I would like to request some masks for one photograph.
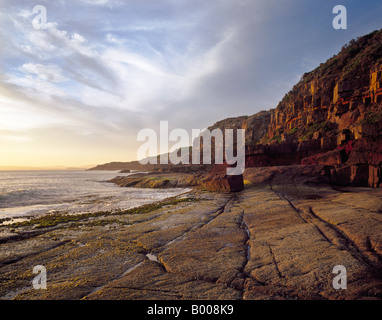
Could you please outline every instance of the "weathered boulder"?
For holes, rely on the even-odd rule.
[[[214,165],[211,171],[204,179],[202,183],[202,187],[209,191],[237,192],[242,190],[244,188],[243,177],[242,175],[227,175],[227,170],[228,164],[224,163],[226,164]]]

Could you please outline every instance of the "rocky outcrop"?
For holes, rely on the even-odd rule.
[[[212,169],[210,173],[204,178],[202,184],[201,184],[203,188],[209,191],[232,192],[237,192],[242,190],[244,186],[243,179],[243,175],[228,175],[226,170],[228,166],[227,164],[222,164],[220,165],[215,165]]]
[[[369,113],[381,109],[376,107],[382,103],[381,73],[382,69],[382,31],[376,31],[349,43],[342,48],[341,52],[330,59],[311,72],[305,74],[300,81],[281,101],[273,113],[267,139],[272,139],[282,134],[293,132],[302,140],[310,140],[316,132],[324,136],[341,134],[343,130],[349,129],[353,131],[355,125]]]
[[[331,182],[335,184],[359,186],[381,187],[382,145],[382,31],[377,31],[353,41],[342,48],[341,52],[311,72],[304,75],[298,84],[285,96],[271,115],[269,127],[260,144],[246,145],[246,167],[279,166],[303,164],[308,165],[323,165],[331,167],[327,171]]]
[[[326,172],[330,181],[335,184],[359,186],[381,187],[382,155],[381,137],[382,133],[382,29],[353,41],[343,47],[340,53],[330,59],[311,72],[304,74],[302,78],[282,100],[275,109],[249,117],[230,118],[217,123],[208,129],[246,129],[246,168],[297,165],[319,165],[328,167]]]
[[[378,136],[377,138],[367,137],[359,139],[350,143],[347,161],[343,165],[335,166],[331,171],[332,182],[336,184],[359,186],[366,186],[375,188],[382,187],[382,177],[381,173],[382,159],[382,136]]]
[[[160,165],[153,165],[149,164],[145,165],[140,164],[138,161],[133,161],[129,162],[112,162],[98,165],[94,167],[87,169],[90,171],[98,170],[123,171],[131,170],[143,172],[154,170],[160,168]]]
[[[307,141],[299,141],[296,139],[292,139],[279,143],[275,141],[265,144],[259,144],[246,147],[246,167],[272,166],[285,165],[293,165],[303,163],[304,159],[311,156],[324,152],[332,150],[332,148],[336,147],[335,139],[332,137],[325,137],[318,139],[314,139]]]
[[[260,111],[260,112],[250,116],[242,116],[234,118],[229,118],[219,121],[213,125],[207,128],[211,131],[215,129],[220,129],[224,133],[224,129],[231,129],[235,130],[240,129],[245,129],[246,145],[254,145],[259,143],[264,136],[268,131],[272,116],[274,110],[270,110],[266,111]]]
[[[161,173],[157,172],[155,173],[150,173],[146,174],[138,173],[128,176],[118,176],[108,181],[122,187],[147,188],[167,189],[168,188],[186,188],[199,185],[201,179],[199,174],[177,173]]]

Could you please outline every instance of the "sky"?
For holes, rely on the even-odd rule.
[[[362,0],[164,0],[77,0],[73,1],[15,0],[0,0],[0,167],[30,166],[43,167],[59,166],[84,167],[114,161],[134,161],[142,142],[136,141],[139,130],[150,128],[159,133],[159,121],[168,121],[170,130],[181,127],[191,133],[191,129],[203,129],[225,118],[252,114],[273,108],[303,75],[340,51],[341,47],[352,39],[382,28],[382,1]],[[347,8],[347,29],[334,30],[332,23],[334,18],[333,7],[340,4]],[[37,4],[46,8],[46,25],[39,30],[36,26],[36,18],[41,13],[32,10]]]

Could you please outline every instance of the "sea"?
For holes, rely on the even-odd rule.
[[[61,212],[74,213],[84,213],[110,210],[127,209],[150,203],[184,193],[190,190],[178,188],[168,189],[149,189],[121,187],[107,181],[117,176],[128,176],[132,173],[120,173],[116,171],[96,171],[74,170],[58,170],[56,171],[0,171],[0,219],[6,218],[25,217]]]

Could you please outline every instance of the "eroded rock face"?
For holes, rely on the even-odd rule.
[[[382,30],[370,34],[352,42],[343,48],[341,52],[311,72],[304,75],[300,81],[282,100],[272,114],[268,130],[261,140],[261,144],[247,146],[246,153],[246,167],[281,166],[303,164],[331,166],[327,172],[333,184],[376,187],[381,187],[382,143],[382,75],[381,52],[376,48],[381,48]]]
[[[267,145],[259,145],[246,149],[250,151],[246,154],[246,167],[265,167],[303,164],[304,165],[318,165],[330,167],[327,171],[328,176],[333,184],[355,186],[371,187],[376,188],[382,186],[381,167],[382,169],[382,136],[374,130],[367,130],[363,133],[363,137],[355,140],[341,140],[339,147],[332,143],[325,144],[325,139],[323,138],[302,143],[283,143],[271,146]],[[373,128],[379,128],[382,122],[373,124]],[[335,146],[334,150],[328,150],[327,147],[332,147]]]
[[[208,128],[211,132],[215,129],[220,129],[223,133],[225,129],[234,129],[232,130],[241,129],[246,129],[246,145],[254,145],[260,142],[263,137],[267,132],[269,128],[271,122],[271,118],[274,110],[270,110],[268,111],[262,111],[250,116],[241,116],[234,118],[229,118],[219,121],[212,126]]]

